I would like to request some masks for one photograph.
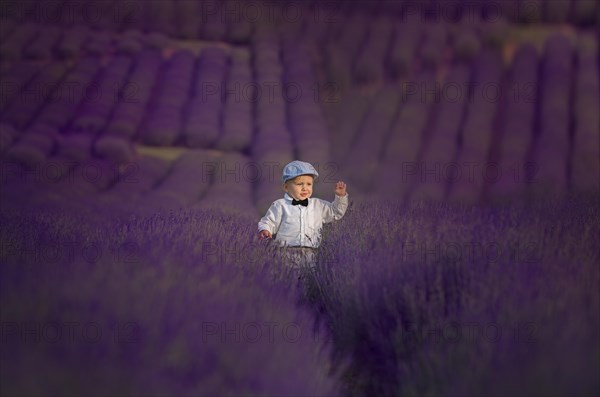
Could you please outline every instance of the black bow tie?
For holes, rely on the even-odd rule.
[[[292,201],[292,205],[297,205],[308,206],[308,198],[307,198],[303,200],[298,200],[300,201],[293,199]]]

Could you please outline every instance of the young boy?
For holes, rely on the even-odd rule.
[[[314,268],[316,249],[320,246],[322,225],[343,218],[348,206],[348,196],[345,183],[341,181],[337,182],[335,189],[336,197],[332,203],[318,198],[311,198],[312,194],[313,184],[318,178],[318,173],[310,163],[295,160],[284,167],[282,176],[284,197],[273,202],[266,214],[258,223],[259,236],[261,239],[272,238],[284,247],[288,258],[295,269]]]

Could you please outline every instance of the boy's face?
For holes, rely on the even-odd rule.
[[[313,185],[313,176],[309,175],[302,175],[295,178],[284,183],[283,187],[286,193],[296,200],[303,200],[307,198],[311,197],[312,193]]]

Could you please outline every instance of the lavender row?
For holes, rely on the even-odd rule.
[[[341,25],[338,37],[333,39],[337,41],[352,61],[356,60],[363,46],[366,42],[367,36],[370,28],[373,24],[368,15],[358,13],[349,15],[346,24]]]
[[[383,87],[376,95],[364,119],[361,123],[360,132],[350,148],[344,168],[353,182],[360,190],[368,192],[373,188],[373,180],[379,165],[379,159],[384,148],[385,140],[390,131],[393,121],[401,107],[401,99],[400,94],[395,87]],[[362,161],[355,161],[360,158]]]
[[[341,162],[348,156],[348,152],[360,131],[361,122],[369,108],[371,97],[357,89],[348,90],[338,103],[333,104],[334,107],[332,112],[335,122],[330,134],[331,138],[331,152],[333,159],[337,162]]]
[[[28,62],[15,62],[7,72],[0,77],[0,81],[3,87],[3,95],[0,96],[0,111],[4,112],[12,103],[13,101],[18,100],[20,92],[24,91],[25,87],[31,82],[41,69],[41,65],[35,64]]]
[[[351,61],[348,54],[344,51],[343,51],[338,43],[331,41],[326,41],[322,44],[323,48],[321,50],[322,56],[325,60],[325,65],[324,65],[327,82],[331,82],[334,83],[340,92],[344,93],[352,87],[353,83],[353,79],[351,67]]]
[[[0,122],[0,155],[2,155],[5,151],[17,138],[18,134],[14,127],[7,123]]]
[[[272,87],[269,95],[263,95],[254,102],[254,132],[251,150],[253,160],[259,164],[264,163],[273,163],[277,165],[274,175],[281,175],[282,167],[295,158],[293,142],[287,123],[287,106],[283,96],[283,68],[280,62],[280,52],[281,45],[273,27],[266,26],[255,32],[253,38],[252,51],[254,56],[253,60],[254,80],[259,87]],[[259,212],[265,212],[275,197],[282,196],[281,187],[264,177],[255,183],[255,201]]]
[[[109,65],[98,74],[95,81],[100,93],[97,100],[84,102],[79,109],[77,118],[71,124],[68,128],[74,132],[81,132],[95,135],[102,131],[106,126],[109,118],[115,106],[129,74],[132,64],[132,58],[125,56],[118,56],[113,58]]]
[[[573,54],[572,45],[569,38],[563,35],[556,35],[551,37],[545,42],[544,53],[541,65],[541,83],[539,118],[539,130],[534,145],[533,162],[538,165],[539,169],[537,176],[538,183],[534,186],[534,191],[544,194],[548,191],[560,194],[566,191],[568,182],[567,177],[568,168],[570,124],[571,78],[573,71]]]
[[[152,91],[157,80],[162,62],[162,56],[157,50],[144,50],[136,57],[134,65],[128,80],[120,94],[120,98],[108,124],[106,130],[106,134],[122,137],[129,140],[135,136],[145,113],[147,105],[151,98]]]
[[[377,192],[384,197],[393,197],[404,200],[409,192],[419,181],[418,177],[420,173],[417,166],[420,147],[423,142],[428,123],[428,119],[431,115],[433,106],[432,101],[423,101],[420,95],[408,95],[403,92],[404,103],[393,123],[389,134],[386,138],[381,158],[381,165],[376,180]],[[434,77],[430,72],[424,71],[415,78],[415,84],[419,87],[431,87],[435,82]]]
[[[435,70],[439,65],[442,62],[448,38],[447,26],[441,24],[431,23],[429,24],[425,24],[424,29],[424,36],[423,41],[419,48],[418,53],[419,62],[423,67]]]
[[[490,197],[500,200],[523,193],[526,187],[527,176],[530,148],[533,142],[536,122],[536,105],[539,101],[537,89],[539,85],[539,57],[534,45],[521,45],[515,53],[509,73],[508,84],[513,87],[519,87],[518,92],[510,92],[504,99],[504,109],[502,113],[502,122],[500,128],[500,135],[497,157],[498,163],[505,174],[512,173],[512,177],[503,177],[490,188]]]
[[[68,71],[69,65],[63,62],[57,61],[49,64],[44,68],[30,81],[23,87],[21,91],[6,109],[6,112],[1,119],[10,123],[19,130],[23,130],[30,126],[40,110],[45,104],[52,93],[51,89],[47,88],[57,86]]]
[[[368,37],[358,55],[354,67],[354,72],[355,80],[359,83],[366,83],[382,81],[384,77],[384,63],[390,43],[392,32],[392,24],[387,18],[380,18],[372,21],[371,27],[367,36]]]
[[[13,143],[5,151],[2,156],[10,162],[16,163],[26,168],[31,168],[40,163],[44,162],[54,149],[59,135],[57,130],[40,124],[36,124],[28,129],[17,137],[13,136]],[[9,130],[9,134],[15,133]]]
[[[232,51],[226,86],[226,96],[223,107],[222,125],[222,129],[220,137],[216,144],[216,148],[227,151],[244,151],[250,146],[253,132],[253,107],[250,99],[255,98],[256,92],[252,84],[252,71],[250,63],[250,55],[248,51],[244,49],[238,49]]]
[[[164,64],[147,110],[146,117],[143,123],[141,139],[145,144],[159,146],[170,146],[180,137],[183,120],[183,108],[189,97],[190,85],[193,76],[194,58],[190,52],[182,50],[174,53],[166,64]]]
[[[97,59],[91,57],[87,57],[79,60],[71,69],[65,78],[56,88],[54,98],[45,105],[36,120],[40,122],[64,131],[69,124],[75,117],[78,106],[88,99],[86,90],[92,86],[95,76],[99,74],[101,66]],[[96,93],[90,93],[89,100],[94,97]]]
[[[315,3],[311,4],[279,4],[258,2],[250,4],[242,1],[148,1],[140,0],[128,2],[105,1],[88,5],[76,2],[63,4],[43,1],[19,2],[15,0],[6,2],[6,18],[11,21],[58,25],[66,28],[83,27],[114,32],[135,31],[163,35],[167,37],[190,40],[199,39],[245,44],[251,41],[252,29],[264,23],[287,23],[298,27],[299,32],[317,32],[314,37],[323,37],[324,32],[334,40],[344,26],[352,26],[355,31],[342,40],[355,48],[349,52],[351,59],[355,60],[359,47],[364,41],[369,18],[383,17],[392,24],[403,24],[411,18],[430,25],[437,25],[467,22],[475,24],[488,23],[493,25],[500,21],[523,22],[530,23],[542,20],[552,23],[571,21],[590,26],[597,22],[598,1],[593,0],[563,1],[495,2],[491,1],[479,3],[469,2],[435,2],[419,5],[412,2],[381,2],[373,5],[359,4],[345,6]],[[424,53],[427,62],[437,62],[434,43],[425,43]],[[140,44],[132,35],[124,40],[122,51],[136,51]],[[6,54],[14,56],[15,43],[7,47]],[[35,55],[46,53],[47,49],[33,50]],[[92,44],[92,51],[98,48],[98,44]],[[316,26],[307,31],[305,26]],[[295,11],[290,16],[290,7]],[[365,15],[364,8],[369,11]]]
[[[458,146],[458,138],[464,121],[464,117],[468,104],[468,97],[464,94],[457,98],[443,97],[437,105],[436,116],[428,132],[422,151],[420,172],[424,180],[411,192],[410,199],[418,199],[428,198],[441,201],[446,197],[448,179],[441,177],[440,167],[450,164],[456,156]],[[460,62],[454,64],[445,80],[460,87],[465,87],[470,80],[471,71],[469,66]]]
[[[0,79],[3,87],[3,94],[0,98],[0,110],[3,112],[0,117],[4,117],[4,111],[16,101],[22,101],[19,96],[19,92],[24,91],[27,86],[36,78],[39,82],[38,72],[42,69],[41,65],[33,64],[29,62],[15,62],[12,66]],[[34,100],[40,101],[35,95],[32,95]]]
[[[0,60],[11,61],[22,59],[33,60],[45,60],[54,58],[69,59],[87,55],[101,56],[111,53],[134,55],[144,48],[164,48],[169,42],[167,37],[159,33],[146,34],[138,30],[128,30],[120,34],[104,30],[91,30],[87,25],[78,25],[68,28],[64,28],[54,25],[27,24],[14,27],[14,23],[9,20],[2,20],[2,24],[7,24],[2,36],[6,38],[0,48]]]
[[[25,58],[35,60],[52,58],[52,48],[57,44],[61,37],[62,33],[60,29],[56,26],[52,26],[41,30],[39,36],[34,40],[22,51]]]
[[[38,36],[39,28],[36,24],[28,23],[21,26],[16,27],[10,34],[0,45],[0,58],[4,60],[8,59],[9,60],[17,59],[19,56],[23,47],[34,41]]]
[[[574,84],[573,115],[575,124],[573,134],[574,132],[573,150],[571,154],[572,163],[570,176],[571,186],[578,191],[597,191],[600,178],[600,166],[598,162],[600,155],[600,114],[598,110],[600,106],[600,94],[598,48],[598,40],[589,34],[580,36],[578,49]]]
[[[599,3],[595,0],[534,0],[521,2],[509,1],[484,0],[479,2],[463,1],[434,1],[423,3],[416,3],[410,0],[402,1],[385,1],[372,3],[366,2],[354,2],[344,6],[340,6],[336,3],[328,4],[326,7],[336,11],[341,17],[357,13],[367,13],[391,15],[403,21],[415,15],[421,20],[452,22],[457,22],[464,20],[480,19],[484,21],[496,21],[499,17],[514,23],[526,24],[537,23],[569,23],[583,27],[592,25],[598,22],[598,13]]]
[[[297,158],[301,158],[311,163],[324,164],[330,159],[329,144],[329,137],[325,120],[323,116],[321,107],[310,93],[314,92],[314,88],[317,83],[316,76],[311,61],[309,50],[303,40],[297,43],[284,43],[283,58],[285,74],[284,81],[290,92],[285,95],[289,98],[295,98],[287,101],[287,123],[293,138]]]
[[[197,62],[194,87],[191,98],[186,107],[186,119],[183,126],[183,138],[187,146],[193,148],[213,146],[220,136],[223,113],[223,105],[221,89],[225,82],[229,58],[225,51],[217,47],[210,47],[202,50]]]
[[[458,32],[455,33],[452,38],[453,55],[455,60],[473,61],[474,58],[478,53],[482,44],[479,36],[481,33],[476,31],[476,29],[469,27],[461,27]]]
[[[456,160],[458,164],[484,164],[488,159],[488,154],[492,145],[492,140],[495,135],[497,104],[490,99],[499,97],[499,87],[503,87],[503,75],[501,54],[496,49],[484,49],[477,56],[474,67],[474,75],[472,81],[474,87],[462,129],[462,133],[460,137],[460,146]],[[450,198],[461,202],[476,203],[480,201],[484,183],[483,178],[480,174],[473,178],[460,178],[451,186]],[[496,87],[490,91],[489,87]]]
[[[123,113],[123,104],[127,102],[131,91],[124,75],[129,67],[129,60],[125,58],[118,63],[111,64],[98,84],[100,95],[100,101],[83,99],[77,110],[74,105],[74,98],[67,96],[61,97],[44,108],[44,113],[40,116],[40,120],[61,128],[67,132],[59,139],[59,151],[64,155],[81,161],[94,154],[98,157],[105,158],[120,163],[130,160],[133,155],[133,146],[131,140],[118,137],[111,134],[111,130],[102,136],[97,136],[107,128],[114,128],[111,122],[120,118]],[[97,71],[97,61],[90,59],[76,65],[80,68],[70,77],[69,84],[74,85],[79,89],[86,87],[92,80],[93,73]],[[71,119],[76,110],[80,111],[66,128],[66,122]],[[95,107],[99,102],[100,108]],[[81,136],[80,132],[87,132]]]
[[[252,4],[249,9],[244,1],[206,1],[136,0],[125,3],[113,0],[90,4],[75,2],[62,4],[58,2],[49,3],[43,0],[23,1],[7,0],[3,6],[6,11],[3,16],[8,20],[19,23],[30,22],[56,25],[65,28],[85,26],[97,30],[120,32],[131,30],[160,33],[169,37],[183,39],[228,40],[232,42],[247,43],[250,38],[253,24],[267,19],[269,10],[259,2]],[[258,18],[253,17],[258,13]]]
[[[389,74],[394,78],[396,78],[407,75],[411,71],[422,32],[423,28],[419,22],[413,20],[409,20],[405,23],[393,25],[393,36],[387,60],[388,70]]]

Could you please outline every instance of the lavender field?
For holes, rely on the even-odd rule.
[[[597,373],[600,350],[598,221],[600,208],[595,197],[541,205],[491,209],[429,204],[402,209],[389,203],[353,207],[341,222],[326,230],[327,240],[319,252],[318,271],[299,284],[288,271],[276,248],[253,239],[253,218],[219,215],[213,211],[192,210],[147,216],[120,216],[110,209],[85,212],[2,212],[2,353],[1,359],[3,395],[535,395],[595,395],[600,387]]]
[[[111,0],[0,0],[0,395],[217,396],[594,395],[600,394],[600,203],[600,0],[371,1]],[[283,166],[294,159],[311,162],[321,174],[313,196],[333,201],[335,182],[346,181],[351,205],[343,219],[325,228],[316,271],[298,280],[274,244],[257,240],[256,223],[273,201],[283,196],[280,179]]]

